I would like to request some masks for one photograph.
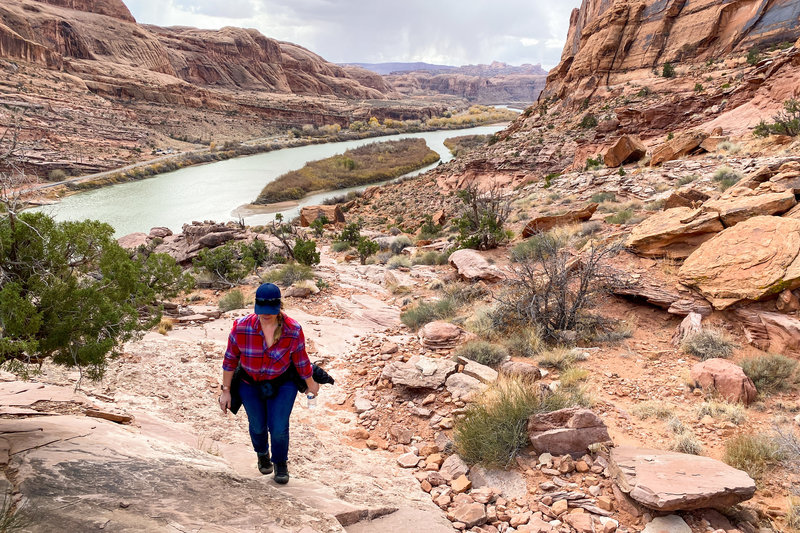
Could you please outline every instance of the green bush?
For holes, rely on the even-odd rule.
[[[320,263],[320,253],[316,249],[316,242],[312,240],[305,240],[297,237],[293,250],[293,256],[297,262],[303,265],[312,266]]]
[[[687,337],[682,344],[682,348],[685,353],[698,357],[702,360],[714,358],[729,358],[733,353],[737,346],[724,332],[708,328]]]
[[[604,163],[604,159],[601,153],[592,158],[587,158],[585,165],[584,170],[591,171],[601,169]]]
[[[457,452],[469,465],[478,463],[488,466],[507,467],[512,464],[519,451],[529,443],[527,428],[528,419],[532,414],[548,412],[580,404],[579,399],[561,391],[542,397],[537,387],[531,387],[517,380],[506,380],[501,383],[497,383],[481,395],[477,402],[469,405],[463,418],[456,420],[454,430],[454,441]]]
[[[781,459],[780,447],[772,436],[764,434],[742,434],[726,441],[723,461],[733,467],[745,471],[756,481],[760,480],[769,467]]]
[[[783,102],[783,111],[773,117],[774,122],[769,124],[763,120],[754,128],[753,132],[755,136],[765,137],[771,134],[781,135],[796,136],[800,135],[800,100],[795,99],[791,99]]]
[[[598,121],[596,117],[592,114],[587,114],[582,117],[580,124],[580,127],[584,129],[589,129],[594,128],[598,125]]]
[[[324,214],[310,223],[309,226],[313,231],[316,237],[319,238],[323,236],[324,232],[324,226],[330,222]]]
[[[457,240],[458,247],[485,250],[494,248],[509,239],[509,233],[505,231],[504,225],[510,213],[511,203],[499,187],[494,187],[488,191],[481,192],[476,185],[470,185],[456,193],[462,204],[461,214],[455,221],[455,226],[460,231]]]
[[[616,202],[616,195],[612,192],[600,192],[592,195],[590,201],[593,203]]]
[[[458,357],[463,357],[484,365],[495,367],[504,361],[509,357],[508,351],[501,345],[491,343],[484,341],[478,340],[463,344],[456,350],[455,355]]]
[[[241,261],[241,249],[239,245],[235,243],[227,243],[215,248],[206,248],[201,250],[198,255],[193,259],[192,264],[195,271],[204,271],[212,276],[218,281],[229,285],[237,283],[247,275],[251,270],[250,266]]]
[[[662,77],[667,78],[672,78],[676,75],[676,71],[674,66],[669,62],[665,62],[663,66],[662,71]]]
[[[430,302],[423,300],[412,307],[401,313],[400,319],[405,325],[414,330],[432,321],[448,318],[454,314],[456,307],[455,303],[449,297]]]
[[[354,223],[347,224],[342,230],[338,237],[338,241],[348,243],[353,246],[357,245],[361,237],[360,232],[360,224],[356,222],[352,222]]]
[[[238,309],[241,309],[245,307],[244,295],[240,290],[234,289],[226,294],[220,299],[218,304],[221,311],[225,312]]]
[[[746,60],[749,65],[753,66],[757,64],[762,58],[760,50],[756,47],[749,49]]]
[[[357,244],[357,251],[359,255],[360,262],[362,265],[366,264],[366,259],[370,256],[375,254],[379,249],[379,245],[376,241],[369,239],[365,237],[360,237]]]
[[[313,278],[313,271],[310,266],[294,262],[290,262],[283,266],[268,272],[262,278],[264,282],[268,282],[278,284],[285,287],[289,287],[296,282],[304,280],[308,280]]]
[[[268,262],[281,262],[282,256],[275,256],[271,254],[267,245],[262,239],[255,239],[249,243],[241,243],[239,246],[239,252],[241,256],[241,260],[243,265],[248,271],[252,271],[264,264]]]
[[[616,213],[605,218],[605,222],[613,224],[621,224],[623,225],[627,223],[633,218],[634,214],[633,210],[630,208],[626,208],[621,210]]]
[[[765,395],[793,390],[800,381],[800,374],[796,373],[798,361],[782,355],[772,354],[743,360],[741,366],[745,374],[753,381],[758,392]]]

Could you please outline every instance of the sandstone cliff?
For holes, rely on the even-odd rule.
[[[494,62],[489,65],[470,65],[437,69],[429,68],[405,72],[396,72],[385,78],[392,88],[401,94],[414,95],[430,95],[439,94],[457,96],[473,102],[488,104],[515,102],[529,103],[535,101],[544,86],[547,72],[538,65],[511,66],[500,62]]]
[[[109,16],[130,22],[136,22],[126,5],[120,0],[38,0],[44,3],[56,6],[64,7],[70,9]]]
[[[786,41],[793,41],[800,37],[800,3],[793,0],[707,0],[696,2],[681,0],[584,0],[580,8],[572,12],[569,31],[560,64],[549,74],[544,96],[561,97],[576,89],[586,93],[601,85],[610,85],[621,81],[626,73],[640,69],[660,68],[664,62],[682,63],[714,59],[734,51]]]

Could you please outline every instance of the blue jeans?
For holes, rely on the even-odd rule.
[[[240,384],[240,395],[249,420],[249,430],[254,450],[258,453],[264,454],[268,452],[270,435],[272,442],[272,462],[284,462],[288,460],[289,437],[289,422],[290,416],[298,390],[296,385],[290,380],[279,387],[273,397],[265,400],[261,398],[259,387],[250,385],[243,380]]]

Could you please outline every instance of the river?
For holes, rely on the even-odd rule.
[[[466,129],[414,133],[291,148],[202,165],[189,167],[142,180],[104,187],[68,196],[56,204],[39,207],[31,210],[47,213],[59,221],[93,219],[111,224],[117,237],[136,232],[148,232],[152,227],[165,226],[178,233],[185,222],[210,220],[221,222],[243,218],[247,225],[265,224],[274,219],[275,213],[257,213],[239,208],[253,201],[264,186],[286,172],[301,168],[305,163],[342,153],[348,149],[370,143],[407,138],[424,138],[431,149],[439,153],[443,163],[453,158],[443,143],[446,138],[475,134],[491,134],[503,129],[504,125],[490,125]],[[282,212],[285,218],[290,219],[299,214],[300,206],[320,204],[325,199],[367,186],[310,195]],[[434,167],[437,163],[407,175],[416,175]]]

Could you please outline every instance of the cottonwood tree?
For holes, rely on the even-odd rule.
[[[21,212],[22,202],[21,186],[28,182],[17,153],[17,127],[6,130],[0,138],[0,363],[9,363],[24,371],[28,366],[19,363],[41,363],[49,358],[56,363],[88,371],[89,378],[98,378],[103,374],[108,358],[117,355],[122,344],[158,323],[162,314],[157,299],[174,296],[191,285],[191,281],[171,257],[161,254],[130,253],[116,243],[111,226],[97,221],[59,222],[42,213]]]

